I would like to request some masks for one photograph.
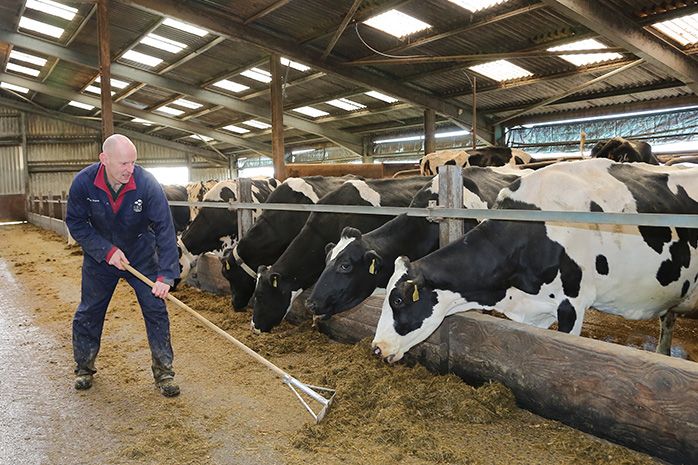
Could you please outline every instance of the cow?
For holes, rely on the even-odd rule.
[[[175,230],[176,233],[180,233],[186,229],[190,221],[190,211],[189,207],[183,206],[170,206],[171,213]],[[162,185],[163,190],[169,202],[170,201],[182,201],[186,202],[188,200],[186,188],[184,186],[176,185]]]
[[[313,284],[324,268],[325,247],[329,242],[337,241],[344,226],[351,225],[363,232],[367,232],[387,222],[392,217],[383,215],[344,214],[312,212],[302,229],[275,263],[271,266],[261,265],[257,271],[258,275],[253,300],[252,330],[268,332],[281,322],[294,300],[303,290]],[[409,177],[411,178],[356,180],[347,181],[338,189],[319,199],[318,204],[343,205],[388,206],[408,206],[414,196],[431,178],[427,177]]]
[[[613,137],[612,139],[597,142],[591,149],[591,158],[607,158],[619,162],[642,162],[655,165],[659,165],[659,161],[653,153],[651,147],[648,143],[641,141],[633,141],[627,140],[621,137]]]
[[[260,265],[271,264],[276,261],[304,225],[310,213],[279,210],[265,210],[252,227],[226,254],[222,259],[222,274],[230,283],[233,309],[237,311],[245,310],[254,291],[256,278],[256,271]],[[267,200],[269,203],[316,204],[321,197],[338,188],[348,179],[359,179],[354,176],[338,177],[311,176],[299,178],[288,178],[276,189],[271,193]]]
[[[530,163],[534,161],[529,154],[519,149],[514,149],[504,146],[493,146],[477,149],[463,149],[445,150],[433,152],[426,155],[420,159],[420,175],[435,175],[439,166],[446,165],[453,165],[462,167],[475,166],[483,167],[490,166],[519,165]]]
[[[179,246],[181,251],[180,265],[181,269],[181,279],[185,279],[197,256],[205,252],[216,251],[222,252],[226,247],[230,247],[237,236],[237,212],[222,208],[210,208],[202,207],[195,219],[182,234]],[[237,199],[238,179],[219,181],[212,189],[205,194],[203,201],[208,202],[226,202]],[[256,203],[263,203],[279,184],[278,180],[271,178],[252,178],[252,200]],[[256,210],[255,216],[260,213]]]
[[[485,220],[460,239],[414,262],[403,256],[396,259],[372,345],[374,353],[389,362],[396,362],[412,347],[427,338],[449,314],[474,309],[496,309],[515,321],[546,329],[557,320],[559,331],[579,335],[586,309],[592,306],[598,310],[631,319],[661,318],[660,341],[656,351],[669,354],[675,314],[692,310],[698,303],[698,229],[552,222],[533,222]],[[553,165],[522,178],[500,192],[495,208],[605,212],[698,214],[698,170],[644,165],[617,163],[604,158]]]
[[[209,180],[189,183],[186,186],[187,194],[189,202],[202,202],[206,193],[214,187],[220,180],[210,179]],[[201,208],[197,206],[190,206],[191,215],[191,221],[193,221]]]
[[[347,310],[359,304],[378,288],[385,288],[393,271],[394,260],[400,255],[406,255],[413,261],[437,249],[439,242],[439,225],[424,218],[403,214],[365,235],[355,228],[347,227],[343,230],[340,239],[327,256],[327,263],[306,302],[306,308],[316,316],[330,316]],[[532,170],[521,170],[506,166],[493,168],[471,167],[462,169],[463,191],[463,208],[486,209],[493,205],[500,190],[523,175],[529,174]],[[438,175],[417,194],[409,206],[414,208],[427,207],[430,200],[438,200]],[[464,222],[464,233],[473,228],[478,221],[467,218]]]

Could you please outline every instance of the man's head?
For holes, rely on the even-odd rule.
[[[103,144],[103,149],[99,158],[105,168],[110,184],[126,184],[129,180],[134,170],[137,153],[136,148],[128,137],[118,134],[113,134],[106,139]]]

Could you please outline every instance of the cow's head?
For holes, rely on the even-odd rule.
[[[359,230],[349,227],[345,227],[337,244],[329,243],[326,248],[326,266],[305,305],[314,315],[331,315],[345,311],[357,305],[367,298],[376,289],[378,273],[381,269],[382,259],[374,250],[369,250]]]
[[[290,306],[292,298],[292,291],[290,282],[277,272],[273,271],[271,267],[261,265],[257,271],[257,279],[253,301],[253,308],[252,327],[254,331],[270,332],[273,328],[281,323]]]
[[[426,284],[420,272],[415,266],[411,265],[407,257],[402,256],[397,258],[395,262],[395,270],[388,284],[386,295],[372,345],[374,354],[391,363],[400,360],[409,349],[426,339],[432,334],[443,320],[443,316],[436,316],[439,312],[439,300],[436,292]]]
[[[233,247],[227,251],[227,253],[221,258],[222,270],[223,276],[229,281],[232,297],[232,305],[235,311],[241,311],[246,308],[255,290],[255,281],[256,277],[245,271],[233,253]]]

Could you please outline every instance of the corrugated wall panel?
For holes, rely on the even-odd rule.
[[[2,113],[3,109],[4,108],[0,107],[0,135],[5,136],[21,136],[20,120],[20,116],[9,113]]]
[[[93,135],[98,134],[96,130],[84,126],[76,125],[53,119],[33,114],[27,114],[27,129],[28,137],[35,136],[76,135]]]
[[[60,144],[30,144],[27,149],[29,163],[37,162],[70,163],[92,163],[98,161],[98,156],[100,152],[100,146],[96,143],[73,143],[71,144],[64,143]]]
[[[35,173],[30,175],[29,189],[31,194],[36,195],[47,195],[50,191],[52,194],[59,195],[63,191],[68,192],[73,179],[77,172],[73,173]]]
[[[192,182],[205,181],[211,179],[223,180],[230,178],[229,173],[227,168],[221,167],[219,168],[211,168],[201,169],[193,168],[190,172],[190,181]]]
[[[173,166],[180,166],[186,163],[186,157],[187,153],[185,151],[181,151],[150,143],[136,140],[134,143],[138,151],[138,160],[147,162],[151,161],[168,162]]]
[[[0,147],[0,194],[19,194],[23,193],[23,177],[22,162],[21,147],[17,146]]]

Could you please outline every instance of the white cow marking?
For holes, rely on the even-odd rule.
[[[330,257],[330,261],[336,258],[351,242],[356,239],[353,237],[342,237],[332,250]]]
[[[318,202],[319,198],[317,194],[311,185],[301,178],[288,178],[285,182],[293,191],[298,192],[302,194],[312,201],[314,204]]]
[[[366,181],[356,180],[351,180],[346,182],[355,187],[359,193],[360,197],[372,205],[376,207],[380,206],[380,194],[367,185]]]

